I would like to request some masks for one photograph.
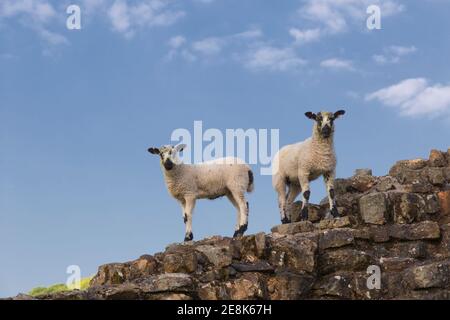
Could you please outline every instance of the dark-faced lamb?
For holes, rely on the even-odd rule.
[[[320,112],[316,114],[312,112],[305,113],[306,117],[314,121],[312,136],[304,141],[283,147],[274,157],[273,168],[273,186],[278,194],[278,201],[282,223],[289,223],[292,218],[287,216],[287,212],[291,207],[296,197],[302,192],[303,200],[301,211],[301,220],[308,220],[308,204],[310,197],[310,182],[323,175],[327,191],[329,202],[330,212],[327,216],[337,218],[339,214],[336,207],[334,187],[334,183],[336,166],[336,157],[334,147],[334,120],[346,113],[343,109],[334,113],[330,112]]]
[[[192,226],[192,217],[195,204],[197,199],[215,199],[226,196],[237,210],[237,221],[233,237],[242,236],[247,229],[248,223],[248,219],[249,207],[245,197],[245,192],[252,192],[254,188],[254,179],[252,170],[245,162],[237,158],[222,158],[198,164],[185,164],[180,161],[178,155],[186,146],[182,145],[173,146],[167,145],[160,148],[149,148],[148,151],[152,154],[160,156],[160,162],[167,188],[170,194],[180,203],[182,210],[184,223],[186,228],[184,241],[189,241],[193,239]]]

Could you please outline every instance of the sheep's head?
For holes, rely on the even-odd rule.
[[[336,112],[329,112],[323,111],[316,114],[312,112],[305,112],[305,116],[315,121],[316,122],[315,129],[321,137],[325,138],[329,138],[333,134],[334,130],[334,120],[345,114],[345,110],[340,110]]]
[[[148,152],[152,154],[159,155],[161,160],[161,163],[165,169],[165,170],[169,171],[173,169],[175,165],[177,165],[181,163],[181,162],[178,157],[178,153],[182,151],[186,146],[185,144],[180,144],[176,146],[166,145],[159,148],[150,148],[149,147]]]

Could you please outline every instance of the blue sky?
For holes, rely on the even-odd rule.
[[[162,251],[167,244],[183,240],[184,227],[178,205],[167,193],[157,159],[146,152],[146,148],[170,143],[171,132],[178,128],[193,129],[194,120],[202,120],[204,128],[233,128],[280,129],[280,146],[302,140],[310,136],[312,123],[302,115],[307,111],[346,109],[348,113],[336,123],[337,176],[349,177],[356,168],[371,167],[376,175],[384,175],[395,160],[427,156],[430,148],[447,149],[450,123],[450,42],[449,1],[439,0],[403,1],[335,0],[255,1],[220,0],[60,1],[34,0],[0,0],[0,296],[14,295],[37,286],[65,282],[67,265],[80,265],[83,277],[93,274],[99,264],[131,260],[142,254]],[[234,210],[227,200],[199,201],[194,215],[193,230],[196,239],[218,234],[231,236],[235,221]],[[280,220],[270,176],[256,175],[256,191],[250,195],[249,233],[267,231]],[[81,6],[82,30],[66,30],[66,8],[70,3]],[[381,5],[382,29],[369,31],[366,27],[366,7],[371,4]],[[312,198],[317,202],[326,194],[321,181],[312,184]]]

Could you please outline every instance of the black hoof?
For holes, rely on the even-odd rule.
[[[291,220],[287,217],[285,217],[281,220],[282,224],[287,224],[291,223]]]
[[[339,218],[340,216],[338,211],[336,207],[332,207],[331,211],[330,212],[333,218]]]
[[[240,227],[239,228],[239,229],[234,232],[233,237],[234,238],[243,236],[245,231],[247,230],[248,225],[247,224]]]
[[[303,221],[307,221],[309,218],[308,212],[308,208],[306,207],[304,207],[301,212],[301,220]]]
[[[191,232],[188,234],[186,234],[184,240],[185,242],[193,240],[193,233]]]

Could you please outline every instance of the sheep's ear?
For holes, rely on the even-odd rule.
[[[311,112],[307,112],[306,111],[305,116],[310,119],[315,120],[317,119],[317,115],[315,113]]]
[[[152,154],[158,155],[160,154],[160,150],[157,148],[150,148],[149,147],[148,152]]]
[[[345,110],[340,110],[334,113],[334,118],[336,119],[345,114],[346,113]]]
[[[177,152],[181,152],[188,146],[185,144],[180,144],[176,146],[175,149]]]

